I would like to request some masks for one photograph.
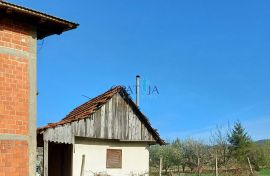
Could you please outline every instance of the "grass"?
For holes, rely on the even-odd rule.
[[[258,172],[258,176],[270,176],[270,169],[262,169],[262,170]],[[200,176],[213,176],[213,174],[203,174]],[[187,176],[198,176],[195,174],[190,174]]]
[[[262,169],[259,173],[258,171],[258,176],[270,176],[270,169]],[[185,174],[185,176],[197,176],[197,174]],[[213,174],[201,174],[201,176],[213,176]]]
[[[213,174],[201,174],[201,176],[213,176]],[[197,176],[197,174],[186,174],[186,176]]]
[[[268,169],[262,169],[255,175],[258,176],[270,176],[270,168],[266,168]],[[184,174],[182,172],[181,176],[197,176],[197,174],[188,173]],[[205,174],[201,174],[201,176],[213,176],[213,173],[208,173],[210,174],[203,173]],[[150,176],[158,176],[158,172],[154,173],[156,174],[150,174]]]
[[[260,176],[270,176],[270,169],[263,169],[257,174]]]

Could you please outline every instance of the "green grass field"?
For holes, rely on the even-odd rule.
[[[262,169],[259,173],[258,175],[261,176],[270,176],[270,169]]]
[[[270,168],[266,169],[261,169],[261,171],[260,171],[255,175],[258,176],[270,176]],[[184,176],[197,176],[197,174],[188,173],[190,174],[187,173],[185,174],[182,173],[179,175]],[[201,174],[201,176],[213,176],[213,173],[208,173],[210,174]],[[154,174],[150,174],[150,176],[158,176],[158,172]],[[165,175],[164,173],[163,175]]]
[[[270,169],[262,169],[259,173],[258,171],[258,176],[270,176]],[[213,174],[203,174],[200,176],[213,176]],[[186,176],[198,176],[195,174],[189,174]]]

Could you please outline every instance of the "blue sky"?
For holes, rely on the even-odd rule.
[[[141,96],[141,109],[149,118],[155,128],[157,128],[163,138],[171,139],[176,137],[185,138],[192,137],[206,140],[216,125],[226,125],[237,120],[242,122],[253,139],[269,138],[270,132],[270,32],[270,1],[266,0],[254,1],[249,0],[241,1],[228,0],[224,1],[209,0],[205,1],[195,0],[184,1],[176,0],[135,0],[104,0],[74,1],[64,0],[60,1],[50,0],[44,1],[30,0],[26,1],[10,0],[12,2],[45,12],[79,23],[80,27],[76,30],[65,33],[60,36],[51,36],[38,43],[38,88],[39,92],[38,101],[38,126],[51,122],[58,121],[74,108],[87,100],[83,95],[93,97],[107,90],[113,85],[123,85],[130,86],[134,85],[136,75],[140,74],[146,85],[156,86],[159,92],[154,94]]]

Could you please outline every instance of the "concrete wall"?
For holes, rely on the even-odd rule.
[[[108,141],[100,141],[83,138],[76,138],[74,151],[73,156],[73,176],[80,176],[82,159],[82,155],[85,155],[85,167],[84,172],[87,176],[93,175],[93,173],[106,173],[111,176],[118,176],[139,175],[143,175],[149,171],[149,156],[148,145],[145,143],[124,142],[112,141],[106,140]],[[122,169],[106,169],[106,153],[107,149],[122,149]]]
[[[36,29],[32,26],[11,20],[2,18],[0,21],[0,175],[21,176],[35,176],[36,145]]]

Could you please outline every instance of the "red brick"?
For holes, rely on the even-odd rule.
[[[24,176],[28,175],[28,146],[27,141],[15,141],[7,140],[3,140],[1,141],[0,142],[0,176],[2,175],[7,176]]]
[[[0,134],[7,134],[28,135],[28,128],[29,124],[28,119],[29,114],[28,110],[29,104],[29,92],[28,63],[29,58],[23,58],[23,57],[0,53]],[[29,171],[28,162],[28,141],[4,140],[0,140],[0,176],[29,176],[28,169]],[[29,47],[30,28],[25,25],[8,21],[0,21],[0,46],[27,52],[29,52]]]

